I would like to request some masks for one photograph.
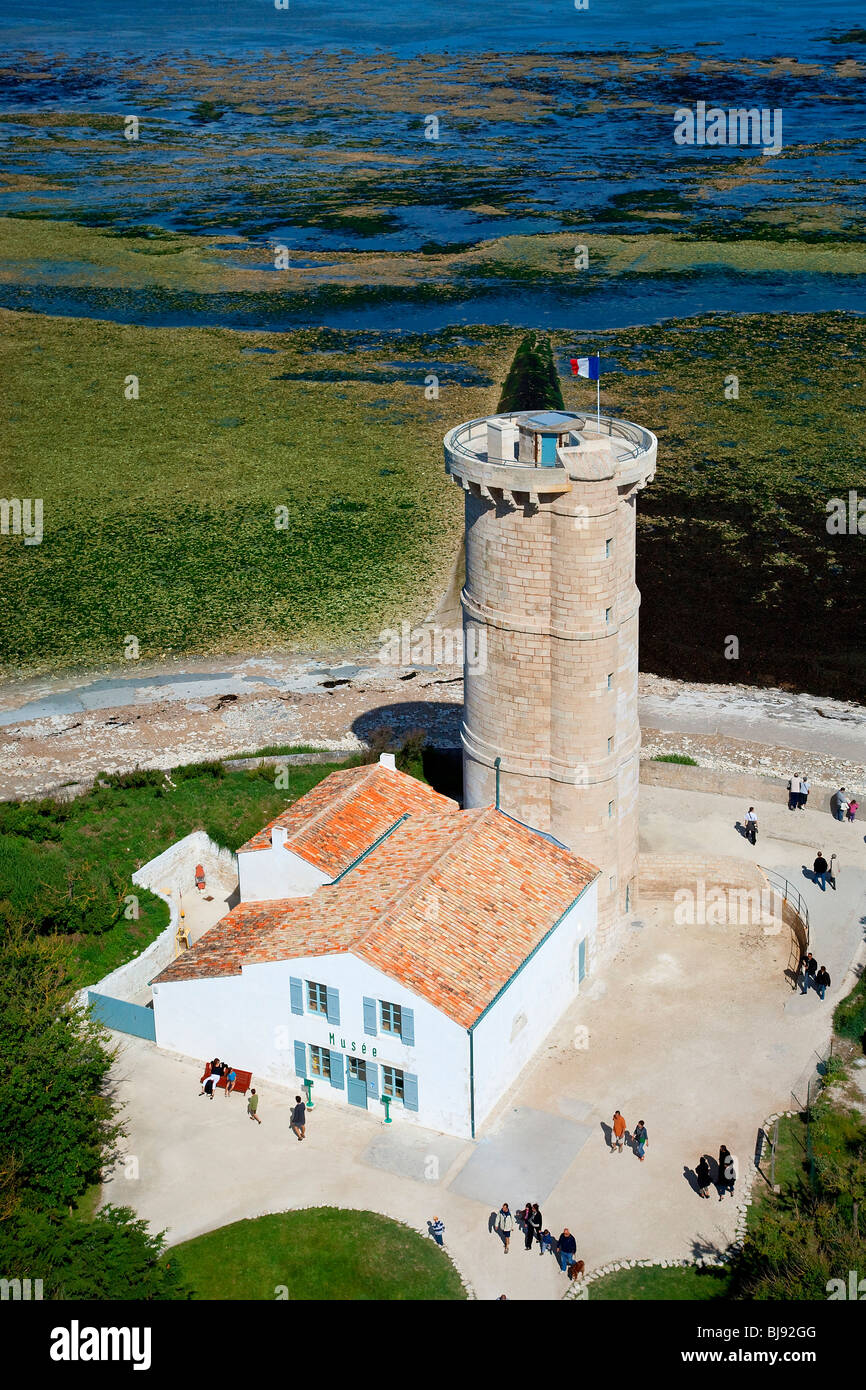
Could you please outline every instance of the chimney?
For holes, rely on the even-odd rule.
[[[287,834],[285,826],[275,825],[272,827],[271,838],[272,847],[277,848],[285,845]]]
[[[392,770],[396,770],[395,754],[391,753],[381,753],[379,759],[379,765],[388,768]]]

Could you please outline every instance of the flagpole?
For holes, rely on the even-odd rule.
[[[600,437],[600,355],[598,355],[598,366],[599,374],[597,378],[597,432]]]

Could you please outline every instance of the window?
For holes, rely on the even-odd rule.
[[[308,1005],[308,1010],[327,1016],[328,1011],[327,1002],[327,988],[324,984],[307,981]]]
[[[395,1099],[404,1099],[404,1072],[399,1068],[383,1065],[383,1093]]]
[[[608,803],[608,817],[612,819],[614,815],[615,803],[613,800]]]
[[[367,1075],[366,1060],[350,1057],[347,1060],[348,1075],[350,1079],[362,1081],[366,1084],[367,1080]]]
[[[607,559],[611,556],[613,547],[613,538],[608,538],[605,543],[605,555]]]
[[[612,621],[612,608],[609,607],[605,609],[605,623],[608,624]]]
[[[381,1011],[381,1023],[382,1031],[398,1035],[402,1035],[402,1011],[401,1007],[385,1001],[380,1001]]]
[[[607,677],[607,686],[608,690],[613,690],[613,673],[609,673]]]
[[[318,1077],[331,1080],[331,1055],[329,1050],[315,1045],[310,1045],[311,1070],[313,1077]]]

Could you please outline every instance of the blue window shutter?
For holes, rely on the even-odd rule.
[[[303,1000],[303,984],[302,980],[294,977],[290,977],[290,991],[291,1013],[298,1015],[303,1015],[304,1011]]]
[[[374,998],[363,997],[363,1006],[364,1028],[365,1034],[373,1036],[377,1036],[377,1002]]]
[[[415,1042],[414,1027],[414,1011],[404,1007],[401,1011],[401,1041],[408,1046],[414,1046]]]
[[[302,1079],[306,1077],[306,1046],[303,1042],[295,1040],[294,1045],[295,1068],[297,1076]]]
[[[330,1082],[333,1088],[344,1089],[344,1061],[343,1054],[332,1050],[330,1052]]]
[[[418,1080],[415,1074],[404,1073],[404,1092],[403,1101],[405,1109],[414,1111],[418,1111]]]
[[[375,1099],[378,1099],[378,1065],[366,1060],[366,1069],[367,1091],[369,1096]]]
[[[339,1026],[340,1022],[339,992],[336,988],[326,987],[327,1017],[329,1023]]]

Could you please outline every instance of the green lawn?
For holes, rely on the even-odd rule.
[[[288,790],[275,788],[273,768],[230,772],[220,769],[189,768],[173,772],[174,789],[156,784],[99,787],[67,803],[0,803],[0,920],[47,937],[55,935],[72,941],[74,981],[78,987],[90,985],[146,947],[167,924],[168,912],[162,900],[130,883],[134,870],[195,829],[205,830],[215,842],[234,851],[278,813],[343,763],[290,767]],[[125,897],[133,892],[139,900],[139,919],[126,919]]]
[[[270,1215],[234,1223],[172,1248],[164,1257],[164,1263],[179,1262],[183,1279],[194,1288],[196,1299],[209,1300],[378,1301],[457,1300],[467,1296],[449,1256],[433,1242],[388,1218],[372,1212],[323,1207]]]
[[[727,1297],[731,1280],[727,1270],[704,1270],[693,1267],[654,1267],[618,1271],[594,1282],[588,1286],[589,1301],[705,1301]]]

